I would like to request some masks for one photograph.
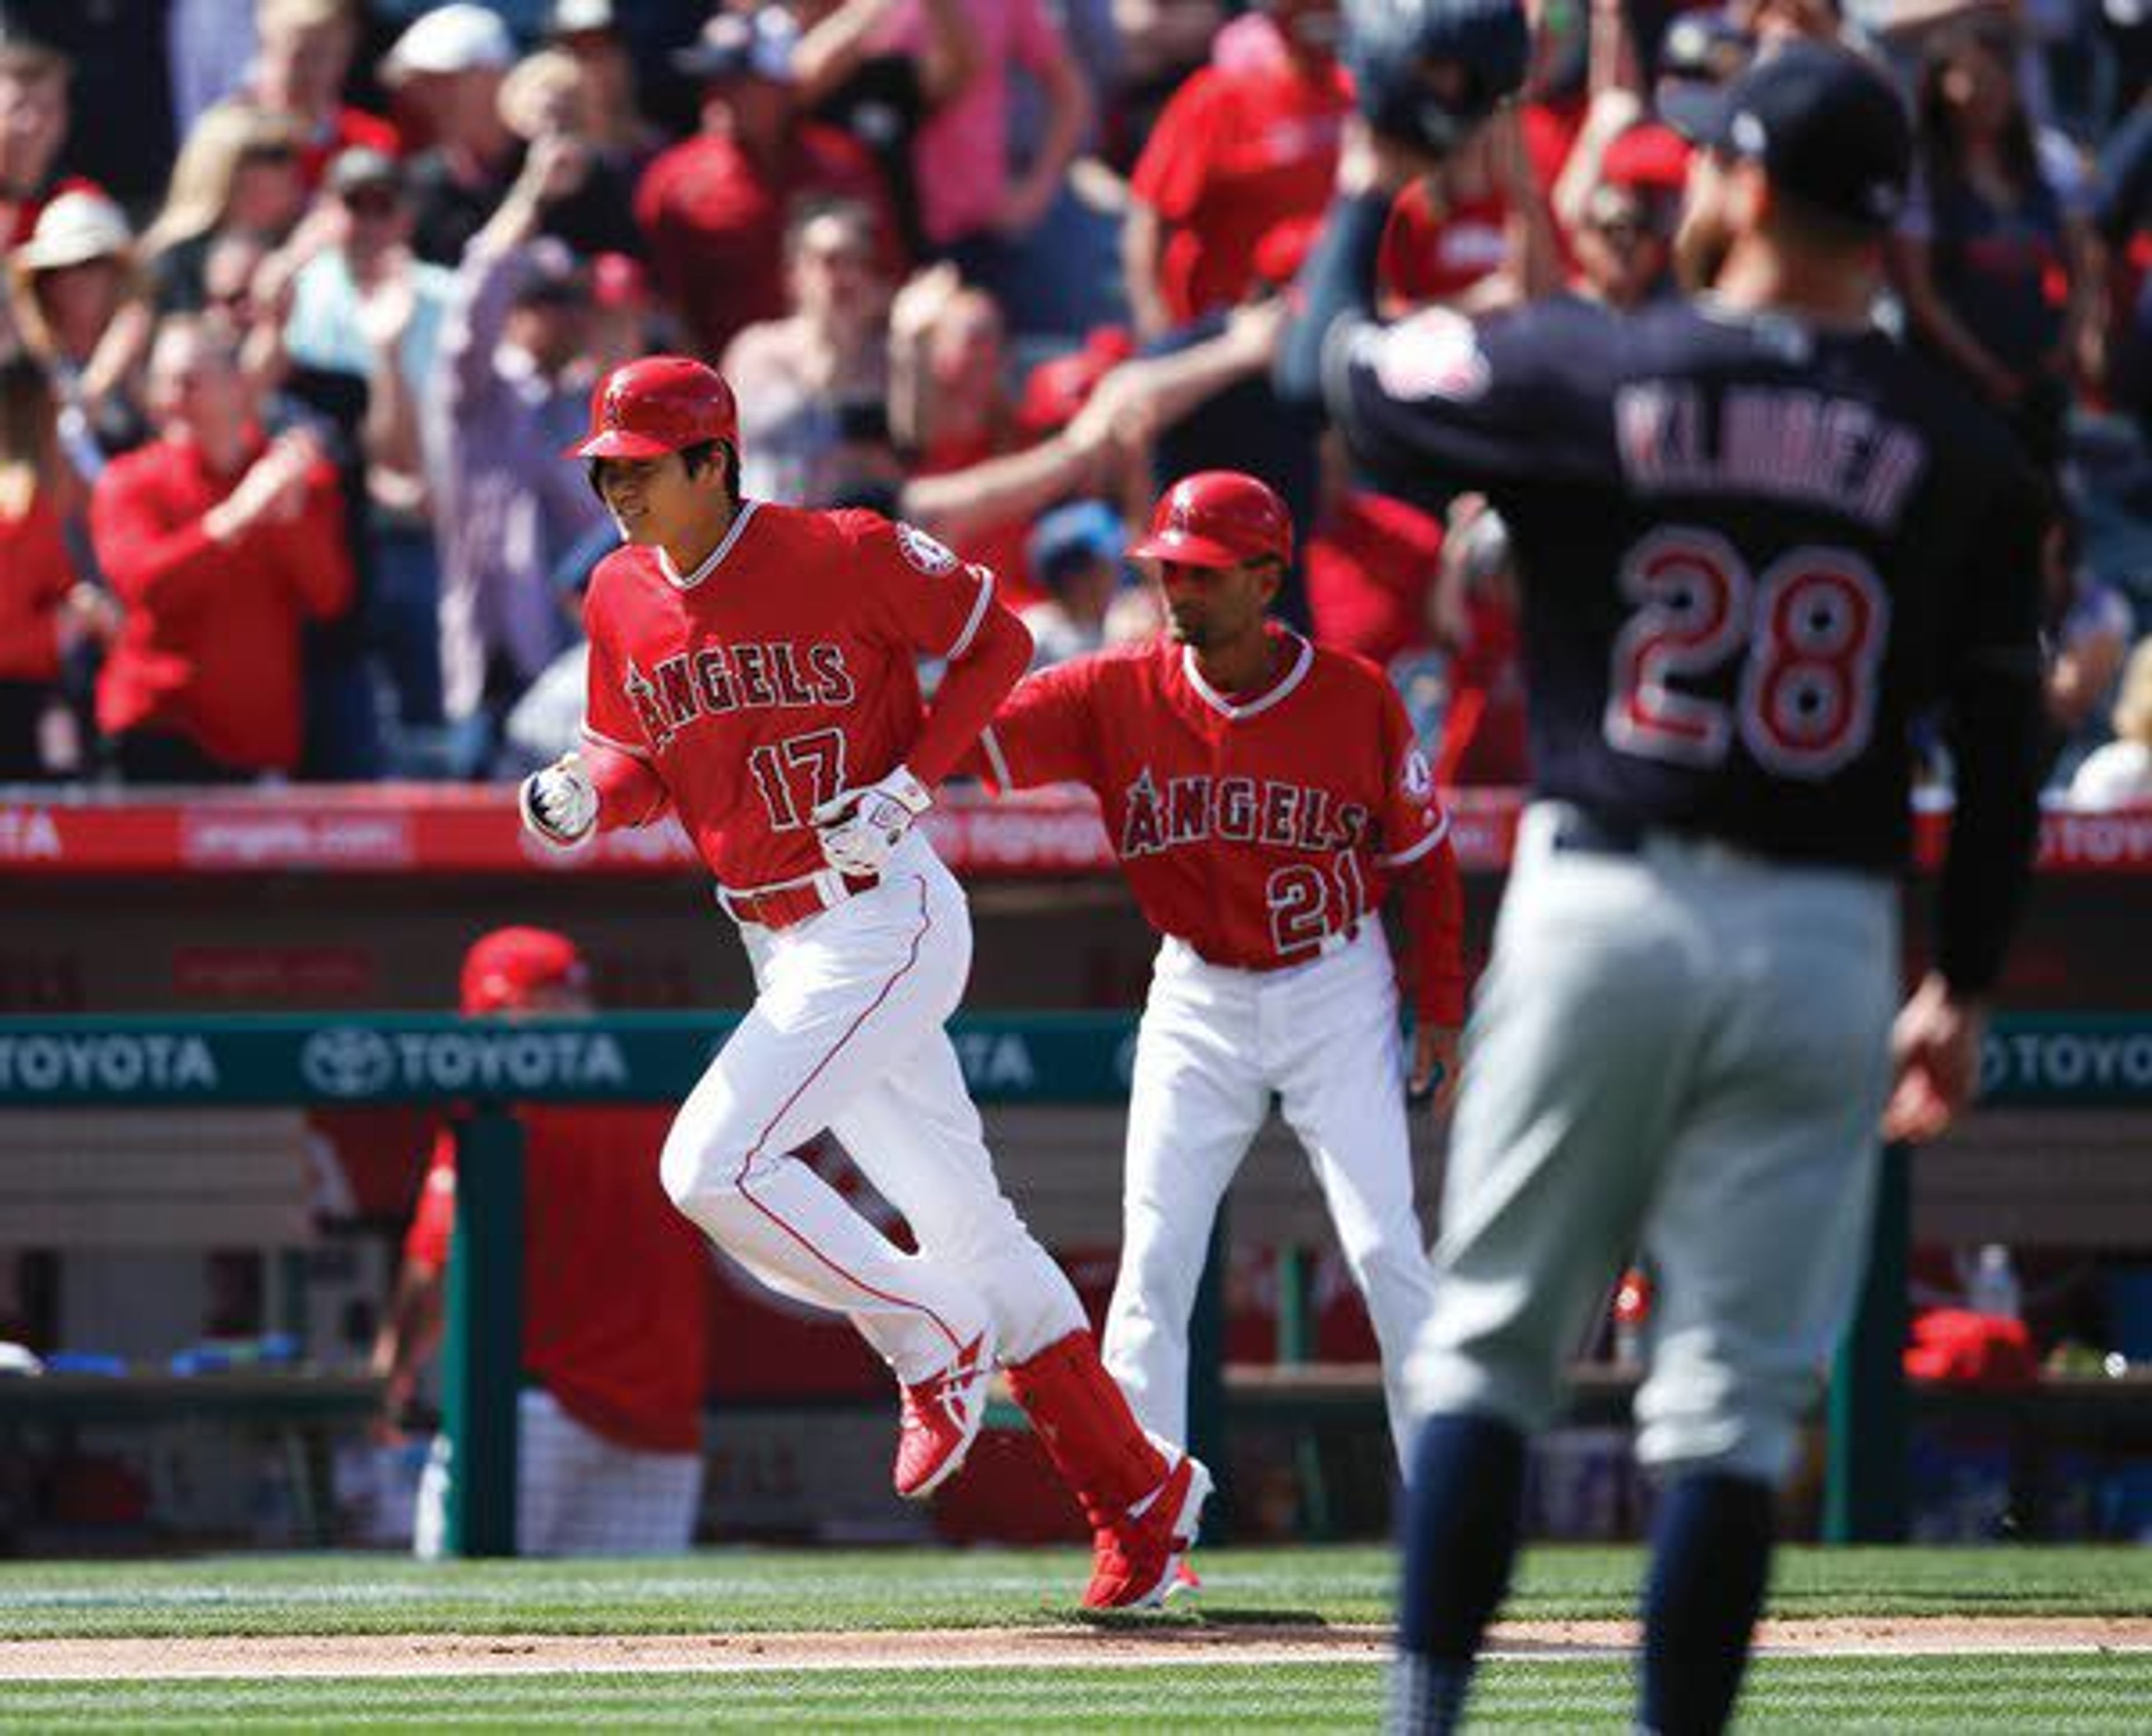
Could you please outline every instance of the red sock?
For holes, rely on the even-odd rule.
[[[1058,1472],[1077,1497],[1094,1526],[1111,1524],[1160,1485],[1169,1472],[1166,1459],[1140,1428],[1119,1386],[1104,1368],[1090,1332],[1087,1329],[1072,1332],[1006,1373],[1010,1387]]]

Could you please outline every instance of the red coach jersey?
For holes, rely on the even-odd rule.
[[[887,774],[912,746],[924,715],[914,657],[957,657],[972,644],[993,596],[991,571],[965,564],[925,533],[865,511],[816,512],[749,501],[723,543],[693,573],[679,574],[662,551],[632,546],[616,551],[596,568],[584,607],[591,651],[585,732],[590,739],[649,764],[703,858],[723,886],[739,890],[810,876],[825,867],[810,817],[816,805]]]
[[[1114,847],[1146,920],[1216,965],[1258,970],[1301,962],[1380,905],[1390,873],[1433,852],[1449,830],[1431,774],[1395,692],[1373,666],[1272,627],[1289,656],[1285,673],[1262,693],[1236,700],[1213,691],[1196,670],[1192,652],[1168,641],[1074,660],[1028,678],[1015,688],[981,743],[993,780],[1007,788],[1071,780],[1089,784],[1099,797]]]
[[[526,1136],[523,1302],[523,1363],[572,1418],[618,1444],[650,1452],[692,1452],[701,1445],[700,1413],[709,1377],[709,1254],[698,1231],[674,1209],[659,1182],[657,1160],[672,1116],[669,1109],[546,1105],[518,1111]],[[404,1245],[406,1259],[438,1269],[446,1266],[455,1209],[454,1137],[444,1130],[438,1140]]]

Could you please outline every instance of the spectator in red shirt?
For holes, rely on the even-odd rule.
[[[318,186],[331,160],[344,150],[360,145],[394,155],[400,150],[398,135],[389,121],[347,105],[342,98],[357,40],[358,26],[352,0],[256,0],[257,50],[243,99],[261,109],[296,115],[302,126],[300,164],[308,188]]]
[[[635,194],[635,216],[647,238],[654,280],[680,314],[696,353],[716,361],[736,332],[754,322],[781,317],[787,309],[783,239],[795,206],[815,199],[850,198],[873,209],[882,246],[893,248],[896,228],[888,193],[870,155],[849,135],[804,118],[795,102],[789,68],[794,27],[781,9],[767,6],[749,17],[722,13],[674,60],[682,71],[703,82],[701,133],[659,155],[644,174]]]
[[[670,1108],[558,1106],[519,1110],[525,1139],[522,1353],[526,1385],[519,1415],[517,1549],[527,1556],[650,1554],[684,1551],[692,1541],[703,1476],[701,1414],[709,1364],[709,1253],[699,1233],[670,1206],[654,1163],[672,1119]],[[437,1341],[455,1208],[454,1137],[444,1130],[435,1145],[404,1246],[404,1266],[374,1354],[389,1429],[399,1427]],[[465,1016],[586,1015],[592,1007],[583,959],[565,936],[515,926],[488,933],[465,956],[461,1005]],[[414,1549],[423,1556],[440,1552],[451,1470],[444,1441],[437,1444],[420,1488]]]
[[[266,442],[260,430],[261,404],[241,370],[235,338],[219,323],[181,315],[160,326],[150,359],[150,398],[160,437],[108,467],[92,494],[91,521],[96,556],[126,610],[119,636],[99,679],[96,713],[123,775],[134,781],[230,782],[296,766],[302,742],[301,627],[307,619],[332,619],[348,607],[355,585],[336,472],[312,434],[297,430]]]
[[[1413,505],[1368,490],[1337,485],[1329,490],[1333,498],[1307,543],[1304,558],[1306,590],[1316,641],[1322,646],[1350,652],[1382,664],[1426,646],[1429,638],[1429,602],[1443,541],[1441,521]]]
[[[964,283],[946,261],[919,273],[897,293],[891,310],[891,424],[910,476],[896,502],[900,515],[945,541],[964,558],[995,571],[999,598],[1017,611],[1047,600],[1028,571],[1028,544],[1037,515],[1073,495],[1111,490],[1118,468],[1109,427],[1068,422],[1109,364],[1095,355],[1083,381],[1028,395],[1021,409],[1007,389],[1006,335],[1000,307],[986,292]]]
[[[1335,56],[1339,23],[1335,0],[1279,0],[1271,8],[1284,51],[1282,57],[1229,70],[1213,66],[1197,70],[1169,102],[1135,166],[1122,247],[1128,293],[1139,335],[1148,338],[1243,298],[1255,282],[1255,252],[1262,237],[1282,221],[1319,215],[1328,201],[1343,120],[1352,104],[1349,79]]]
[[[54,403],[48,380],[36,363],[20,355],[0,363],[0,783],[37,781],[62,769],[48,763],[41,742],[42,726],[59,693],[63,658],[77,645],[115,625],[103,593],[79,581],[63,532],[79,496],[80,486],[57,451]]]

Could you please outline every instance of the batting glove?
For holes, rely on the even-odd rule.
[[[841,873],[862,876],[878,876],[916,818],[931,805],[929,792],[907,768],[901,765],[876,783],[844,793],[813,810],[812,816],[825,862]]]
[[[520,787],[519,803],[523,825],[542,841],[556,849],[568,849],[582,842],[595,829],[598,810],[598,791],[577,756],[571,754],[525,779]]]

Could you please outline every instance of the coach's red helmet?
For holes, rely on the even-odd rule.
[[[461,976],[461,1008],[466,1016],[527,1008],[539,992],[550,989],[586,993],[589,973],[576,944],[560,933],[525,926],[494,930],[473,944],[464,959]]]
[[[585,439],[566,454],[573,458],[648,459],[709,441],[738,442],[738,414],[733,393],[721,375],[704,363],[685,357],[662,355],[640,358],[616,368],[601,380],[591,395],[590,428]]]
[[[1266,556],[1289,563],[1294,546],[1290,512],[1276,493],[1256,478],[1241,473],[1221,470],[1195,473],[1174,484],[1156,504],[1147,536],[1129,551],[1131,556],[1199,566],[1223,568]]]

